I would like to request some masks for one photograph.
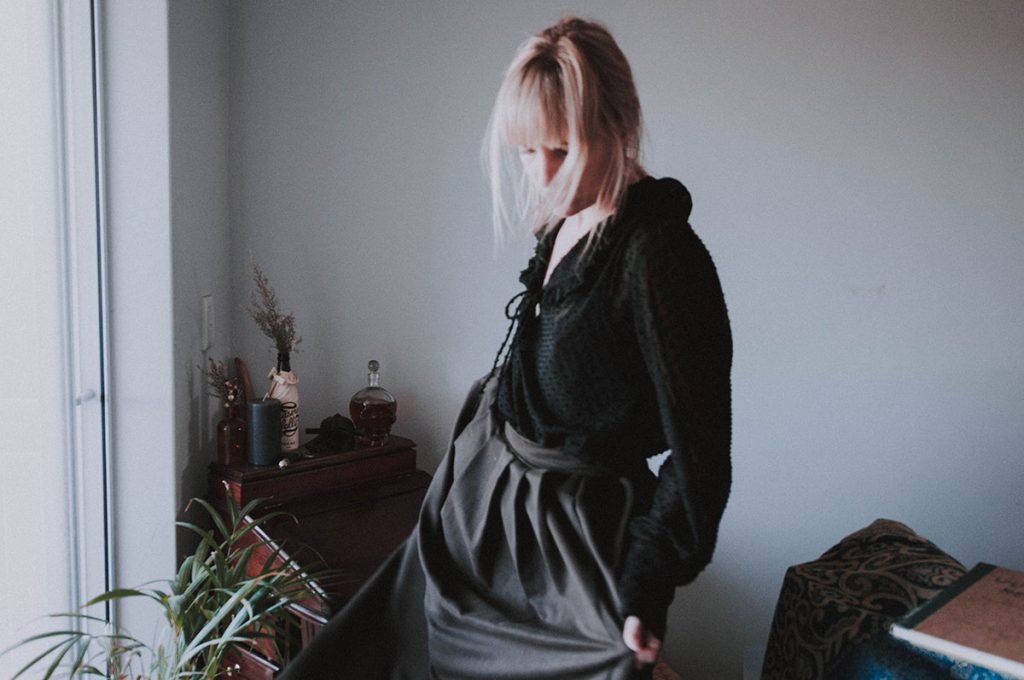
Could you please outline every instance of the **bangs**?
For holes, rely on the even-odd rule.
[[[569,137],[563,90],[556,68],[545,68],[535,60],[533,64],[528,64],[521,78],[511,78],[506,81],[499,98],[497,125],[506,143],[512,146],[536,148],[542,146],[555,147],[563,145]]]

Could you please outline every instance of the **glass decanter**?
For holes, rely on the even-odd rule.
[[[359,391],[350,399],[349,412],[356,429],[356,441],[359,446],[375,447],[384,445],[387,441],[391,427],[396,419],[397,401],[388,391],[379,385],[379,361],[371,360],[368,365],[368,386]]]

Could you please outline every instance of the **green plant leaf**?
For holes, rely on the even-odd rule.
[[[143,597],[155,600],[159,602],[159,597],[153,593],[135,589],[121,588],[106,592],[90,600],[83,606],[86,608],[102,603],[134,597]]]
[[[176,592],[182,592],[187,586],[190,574],[192,573],[192,565],[195,560],[195,555],[188,555],[183,560],[178,570],[172,589]]]
[[[43,676],[44,680],[48,680],[53,677],[53,676],[61,662],[74,646],[77,641],[73,639],[68,641],[63,645],[63,649],[58,653],[48,667]]]
[[[204,643],[207,637],[216,630],[217,626],[229,616],[240,606],[247,607],[246,597],[253,587],[252,583],[245,583],[237,592],[233,593],[227,602],[211,615],[209,619],[203,627],[196,635],[194,639],[183,652],[181,660],[186,661],[195,656],[198,647]],[[245,616],[249,614],[244,609],[240,609],[235,616]]]
[[[72,664],[70,676],[72,677],[84,667],[84,662],[90,647],[90,643],[79,644],[79,651]]]
[[[0,655],[6,654],[26,644],[41,640],[48,638],[63,636],[82,635],[82,631],[72,630],[61,630],[59,631],[52,631],[33,635],[3,650]]]
[[[208,501],[197,497],[190,500],[197,503],[202,507],[213,522],[217,530],[224,536],[229,536],[231,533],[224,521],[220,512]],[[234,499],[229,489],[226,488],[225,493],[229,505],[234,505]]]
[[[84,675],[89,675],[103,677],[108,677],[108,674],[102,671],[94,666],[90,665],[85,665],[80,668],[79,672]]]
[[[48,648],[26,664],[12,676],[12,680],[14,680],[22,675],[40,661],[63,646],[74,643],[76,636],[83,635],[77,631],[67,632],[37,635],[27,639],[18,645],[4,650],[3,654],[7,653],[16,647],[29,642],[53,636],[59,635],[63,633],[67,636],[71,636],[70,639],[65,639]]]
[[[246,547],[236,558],[232,558],[232,566],[225,580],[228,582],[239,582],[247,578],[247,570],[253,555],[257,548],[262,546],[257,543]]]
[[[212,530],[204,528],[190,522],[182,520],[179,520],[174,523],[179,527],[187,529],[198,535],[201,539],[202,538],[212,535]]]

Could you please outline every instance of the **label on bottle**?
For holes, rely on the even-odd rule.
[[[299,418],[298,404],[294,401],[282,401],[281,422],[282,432],[281,443],[282,451],[292,451],[298,448],[299,430],[298,432]]]
[[[272,382],[267,396],[281,401],[281,452],[290,452],[296,450],[299,445],[299,398],[297,385],[299,380],[292,371],[279,372],[275,367],[268,376]]]

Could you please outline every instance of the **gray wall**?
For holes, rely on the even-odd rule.
[[[304,427],[346,407],[348,397],[361,386],[368,358],[382,361],[382,382],[400,398],[398,431],[418,441],[424,468],[436,466],[465,388],[489,367],[506,327],[500,310],[512,294],[529,245],[521,241],[493,256],[478,146],[500,75],[520,40],[565,13],[578,11],[608,23],[633,65],[649,128],[648,169],[683,180],[695,196],[693,223],[718,262],[736,335],[734,485],[715,560],[706,574],[676,597],[665,655],[687,678],[738,678],[742,648],[763,643],[785,567],[814,557],[844,535],[881,516],[904,521],[968,564],[982,559],[1024,568],[1020,459],[1024,433],[1024,232],[1022,228],[1024,163],[1024,11],[1015,0],[969,5],[954,2],[762,3],[517,2],[241,3],[231,5],[230,201],[233,345],[258,374],[271,366],[275,355],[244,313],[250,255],[262,264],[305,340],[293,363],[302,380]]]
[[[221,403],[208,395],[205,380],[196,367],[211,358],[231,364],[231,308],[235,290],[231,267],[228,157],[230,92],[227,2],[206,0],[175,0],[168,4],[170,110],[170,158],[173,286],[174,290],[174,397],[177,405],[175,477],[180,511],[189,498],[206,494],[206,467],[216,456],[215,427],[224,410]],[[214,330],[208,350],[202,346],[202,297],[208,295],[213,297]],[[191,548],[190,539],[179,544],[179,550]]]

